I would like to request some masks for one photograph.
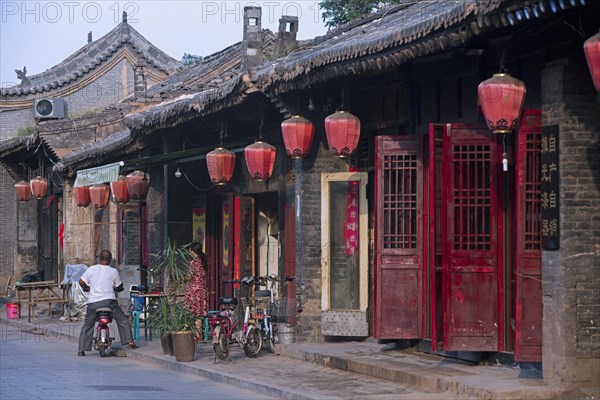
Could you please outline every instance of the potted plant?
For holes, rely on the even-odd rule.
[[[152,255],[152,260],[150,272],[155,282],[162,278],[164,282],[165,293],[167,296],[171,305],[174,304],[176,296],[182,292],[184,288],[184,284],[189,268],[190,254],[188,250],[188,245],[178,246],[169,240],[167,248]]]
[[[175,356],[177,361],[181,361],[185,362],[194,360],[195,348],[195,341],[192,329],[195,325],[196,317],[183,302],[178,301],[171,310],[171,334]]]
[[[150,312],[147,317],[147,323],[152,332],[158,334],[161,339],[161,343],[164,354],[174,355],[171,333],[172,329],[172,313],[170,308],[168,299],[165,297],[160,297],[152,304]]]

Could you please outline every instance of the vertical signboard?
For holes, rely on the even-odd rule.
[[[202,251],[206,254],[205,243],[206,221],[206,206],[201,207],[193,208],[192,213],[193,241],[202,244]]]
[[[541,183],[542,231],[542,248],[545,250],[555,250],[559,249],[559,190],[558,125],[547,126],[542,127],[541,144],[541,174],[540,179]]]

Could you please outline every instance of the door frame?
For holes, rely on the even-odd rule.
[[[368,179],[368,174],[364,172],[342,172],[338,173],[321,173],[321,261],[322,266],[321,283],[321,326],[322,334],[326,336],[368,336],[369,330],[367,316],[369,290],[368,285],[368,205],[366,197],[366,187]],[[329,182],[350,182],[353,181],[359,182],[359,287],[359,310],[332,310],[330,304],[330,226],[329,221],[330,195]],[[339,326],[344,323],[344,327]]]

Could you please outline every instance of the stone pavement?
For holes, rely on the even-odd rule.
[[[519,369],[497,366],[468,365],[443,357],[398,349],[393,345],[383,345],[372,341],[313,344],[309,343],[282,344],[280,357],[263,350],[259,358],[251,359],[246,357],[242,349],[235,345],[231,349],[231,361],[215,360],[211,343],[197,343],[194,362],[177,362],[173,356],[164,355],[159,340],[145,341],[142,332],[142,340],[138,341],[139,349],[121,349],[118,353],[135,360],[156,365],[173,370],[206,377],[213,380],[255,390],[272,397],[292,399],[391,399],[421,400],[452,399],[566,399],[573,400],[584,399],[549,386],[541,380],[531,379],[519,379]],[[76,357],[78,336],[81,322],[64,322],[57,318],[39,317],[32,323],[28,323],[26,318],[7,320],[5,311],[0,314],[3,331],[21,330],[62,337],[73,343],[73,357]],[[99,352],[92,351],[87,354],[92,357],[99,357]],[[117,336],[116,325],[111,327]]]

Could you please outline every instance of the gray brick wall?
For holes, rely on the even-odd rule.
[[[300,218],[301,227],[296,226],[296,230],[302,235],[302,260],[301,265],[296,265],[297,287],[297,296],[303,311],[298,316],[296,331],[296,338],[299,342],[304,341],[321,342],[325,339],[321,334],[321,277],[322,265],[321,242],[321,199],[322,195],[321,182],[321,172],[347,172],[347,162],[332,156],[329,152],[323,127],[317,126],[313,146],[318,148],[315,162],[307,160],[302,163]],[[287,189],[287,197],[290,204],[296,196],[294,183],[289,183]],[[316,116],[313,120],[320,120]]]
[[[20,129],[24,129],[30,127],[35,127],[35,121],[33,117],[33,108],[32,108],[17,110],[0,112],[0,139],[16,136]],[[30,134],[34,132],[29,132]],[[32,104],[33,106],[33,99]]]
[[[543,365],[545,378],[568,386],[597,388],[600,383],[600,249],[600,123],[600,98],[594,89],[584,61],[581,57],[556,61],[549,64],[542,72],[542,97],[543,125],[559,125],[560,199],[560,251],[543,251],[543,265],[542,269],[544,318],[543,323]]]
[[[127,61],[123,59],[109,70],[85,87],[65,96],[61,94],[72,85],[49,91],[26,96],[7,96],[0,99],[3,105],[9,106],[11,101],[17,100],[30,102],[30,108],[0,112],[0,138],[14,137],[19,129],[29,126],[34,126],[36,122],[33,110],[34,99],[61,97],[66,101],[66,116],[72,118],[78,117],[90,112],[96,112],[123,99],[133,92],[134,78],[132,65]]]
[[[4,194],[5,201],[0,201],[0,226],[4,227],[5,232],[0,237],[0,287],[4,290],[7,281],[13,273],[14,258],[15,250],[16,228],[16,216],[17,202],[14,190],[15,183],[3,167],[0,167],[0,192]],[[12,284],[16,281],[13,275]]]

